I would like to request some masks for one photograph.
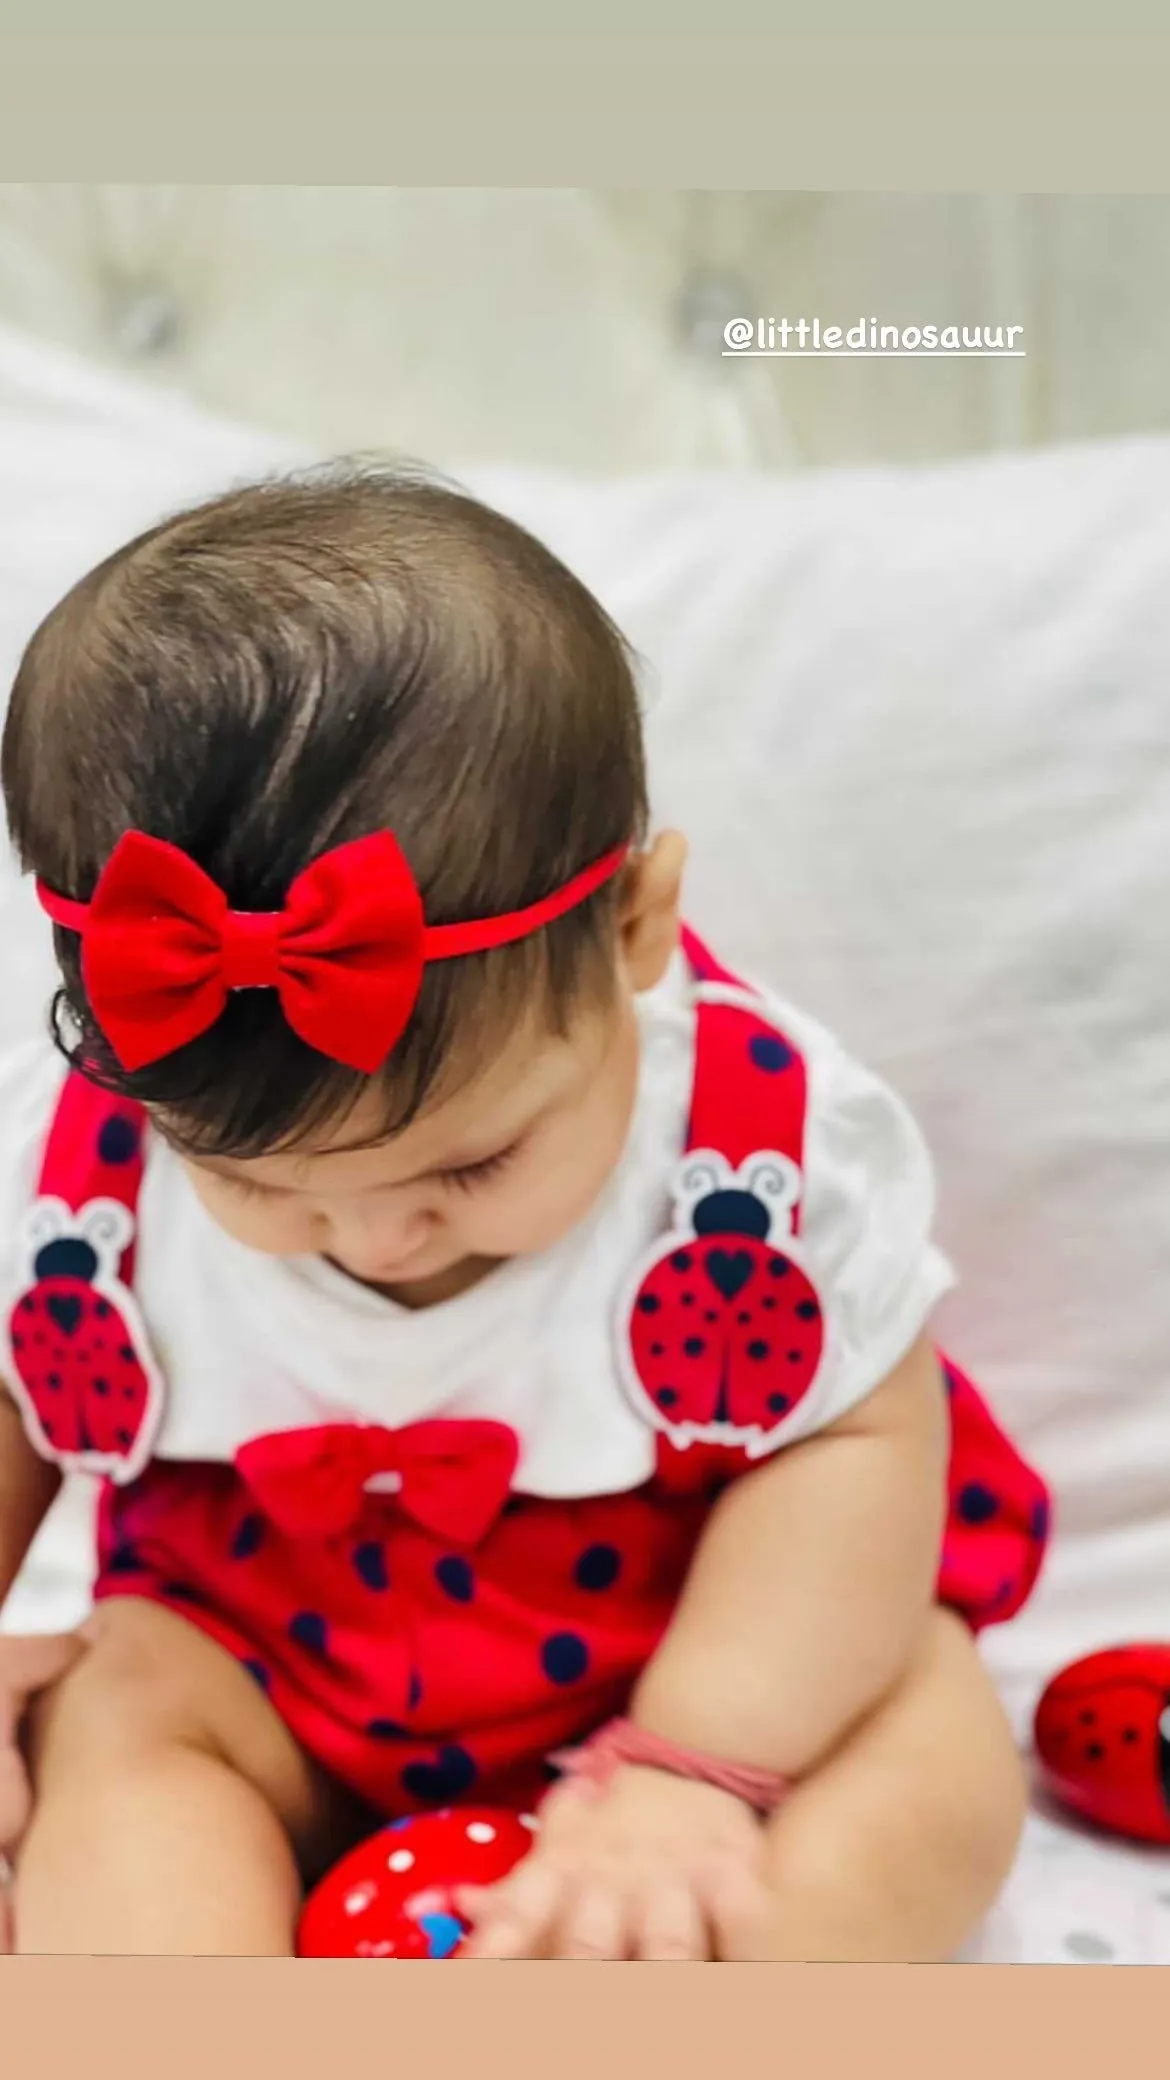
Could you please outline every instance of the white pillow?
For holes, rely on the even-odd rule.
[[[781,479],[708,475],[604,484],[479,471],[476,486],[542,533],[595,588],[652,661],[650,739],[658,808],[693,839],[689,912],[729,958],[779,984],[893,1080],[917,1111],[937,1153],[942,1241],[961,1273],[939,1327],[1056,1486],[1059,1533],[1040,1591],[1018,1623],[987,1635],[988,1653],[1023,1728],[1039,1683],[1066,1658],[1113,1639],[1170,1636],[1170,441],[1153,439],[913,470],[832,471]]]
[[[729,958],[794,994],[902,1089],[932,1139],[941,1179],[941,1239],[962,1275],[939,1326],[1056,1485],[1060,1531],[1041,1590],[1019,1622],[988,1637],[988,1651],[1022,1726],[1038,1683],[1066,1657],[1112,1639],[1170,1635],[1170,973],[1164,950],[1170,900],[1170,443],[1150,440],[914,470],[587,479],[561,473],[469,470],[464,481],[538,532],[593,586],[648,659],[649,731],[657,808],[693,838],[689,915]],[[295,452],[0,333],[0,668],[71,577],[159,512]],[[0,994],[0,1036],[40,1018],[51,974],[43,932],[26,896],[0,887],[6,986]],[[49,1608],[44,1574],[10,1614],[9,1622],[41,1622]]]

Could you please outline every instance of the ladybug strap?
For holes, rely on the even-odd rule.
[[[752,994],[738,977],[719,964],[693,932],[684,927],[681,944],[699,986],[693,1087],[686,1150],[712,1149],[724,1155],[733,1169],[759,1151],[772,1151],[788,1157],[802,1170],[808,1080],[802,1055],[755,1006]],[[799,1209],[793,1210],[793,1228],[798,1226]]]
[[[112,1199],[134,1214],[144,1169],[145,1115],[142,1107],[100,1089],[73,1071],[65,1079],[44,1148],[38,1183],[38,1196],[61,1199],[75,1214],[94,1199]],[[120,1280],[130,1287],[134,1265],[134,1242],[132,1237],[120,1260]]]

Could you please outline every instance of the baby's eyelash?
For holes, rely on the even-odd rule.
[[[268,1187],[242,1176],[232,1176],[223,1179],[237,1196],[246,1200],[266,1200],[275,1196]]]
[[[457,1190],[469,1191],[500,1173],[515,1157],[519,1144],[514,1145],[476,1163],[447,1170],[441,1173],[444,1181],[453,1184]]]

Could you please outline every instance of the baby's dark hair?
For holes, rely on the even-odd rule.
[[[87,901],[119,836],[134,827],[184,848],[240,909],[277,909],[296,874],[331,846],[389,827],[404,849],[432,924],[509,911],[540,899],[617,844],[644,839],[648,814],[634,650],[586,587],[532,534],[421,464],[355,459],[265,478],[168,517],[100,563],[46,616],[26,647],[11,696],[0,767],[9,826],[21,862],[61,894]],[[83,985],[78,935],[54,928],[63,982],[51,1015],[57,1046],[94,1081],[148,1106],[190,1154],[245,1157],[299,1142],[351,1107],[369,1080],[311,1050],[287,1025],[273,990],[235,991],[212,1029],[147,1069],[124,1073],[96,1025]],[[529,1005],[540,1003],[550,1030],[562,1034],[580,1001],[612,982],[621,876],[553,924],[514,945],[428,965],[412,1018],[378,1078],[389,1136],[488,1058]]]

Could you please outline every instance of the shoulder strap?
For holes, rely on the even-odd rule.
[[[734,1169],[759,1150],[784,1154],[802,1169],[807,1101],[806,1062],[795,1044],[776,1024],[755,992],[716,960],[692,931],[683,929],[682,946],[696,979],[696,1053],[687,1150],[712,1149],[722,1153]]]
[[[147,1121],[143,1107],[97,1088],[74,1070],[65,1079],[45,1144],[38,1183],[39,1196],[61,1199],[75,1214],[95,1199],[113,1200],[135,1213],[144,1168]],[[120,1276],[128,1286],[132,1282],[134,1245],[131,1239],[121,1259]]]

